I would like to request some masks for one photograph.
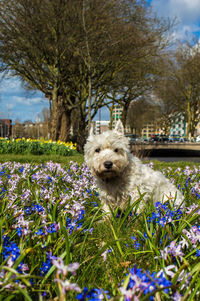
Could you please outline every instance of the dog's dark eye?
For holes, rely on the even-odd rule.
[[[117,153],[118,152],[118,148],[117,148],[113,151]]]
[[[98,149],[95,149],[95,152],[99,153],[100,152],[100,148],[96,148]]]

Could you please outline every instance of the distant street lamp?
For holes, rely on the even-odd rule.
[[[37,135],[39,140],[40,136],[40,132],[39,130],[40,124],[39,124],[41,121],[41,117],[38,115],[37,114],[35,121],[36,119],[37,129]]]

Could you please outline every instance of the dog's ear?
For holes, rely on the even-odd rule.
[[[95,124],[91,123],[89,131],[89,137],[94,136],[95,136],[94,131],[94,125]]]
[[[124,127],[120,119],[117,121],[117,122],[114,130],[119,133],[123,135],[124,135]]]

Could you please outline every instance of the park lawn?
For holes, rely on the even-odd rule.
[[[0,154],[0,161],[1,163],[9,161],[12,162],[31,163],[40,164],[45,163],[49,161],[60,163],[63,165],[67,164],[71,161],[74,161],[78,163],[78,164],[82,164],[84,159],[82,154],[76,153],[76,154],[71,156],[51,155],[34,155],[28,154],[24,155],[18,154]]]
[[[79,153],[70,156],[52,155],[40,155],[22,154],[24,155],[18,154],[0,154],[0,161],[1,163],[9,161],[13,162],[30,163],[41,163],[39,164],[45,163],[49,161],[60,163],[63,165],[67,164],[71,161],[77,162],[78,164],[82,164],[84,160],[84,155]],[[154,164],[154,168],[157,169],[168,168],[166,167],[171,166],[173,168],[179,168],[177,167],[185,168],[183,167],[188,166],[192,167],[196,164],[188,159],[188,161],[181,161],[181,157],[179,162],[163,162],[156,160],[151,160]],[[151,161],[145,159],[144,163],[148,163]]]
[[[185,204],[183,208],[176,208],[171,200],[165,204],[149,202],[144,202],[142,196],[132,205],[128,203],[123,215],[119,215],[117,210],[106,216],[102,210],[94,180],[86,166],[82,164],[84,155],[77,155],[69,157],[54,156],[12,155],[0,155],[0,163],[0,226],[1,230],[0,243],[1,251],[0,264],[0,301],[17,300],[39,301],[110,300],[114,301],[135,300],[152,300],[156,293],[157,300],[191,300],[199,300],[200,270],[199,260],[200,256],[200,184],[200,165],[188,162],[166,163],[155,161],[152,168],[161,169],[184,194],[185,198]],[[138,212],[138,205],[141,201],[145,205],[142,212]]]

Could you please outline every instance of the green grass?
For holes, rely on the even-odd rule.
[[[63,164],[67,164],[71,161],[74,161],[78,163],[78,164],[82,164],[83,162],[83,155],[77,153],[76,155],[70,156],[50,155],[32,155],[8,154],[0,154],[0,162],[8,162],[6,161],[25,163],[35,163],[40,164],[45,163],[49,161],[55,162]]]
[[[67,280],[71,283],[77,283],[81,289],[87,287],[89,292],[94,288],[107,290],[113,301],[125,301],[118,287],[122,286],[126,290],[130,281],[129,277],[138,269],[142,270],[143,278],[150,273],[149,282],[153,281],[154,273],[173,265],[174,276],[164,275],[170,282],[169,288],[165,292],[157,283],[161,276],[151,284],[156,286],[146,294],[139,287],[135,294],[142,301],[149,300],[150,294],[154,297],[157,290],[157,300],[172,300],[174,293],[179,292],[182,296],[182,300],[199,301],[200,275],[200,265],[197,251],[200,247],[199,241],[193,242],[187,233],[200,224],[200,213],[196,210],[181,213],[170,203],[160,209],[158,218],[152,215],[158,211],[152,201],[146,203],[142,197],[131,206],[128,202],[122,216],[116,216],[117,210],[106,216],[102,209],[91,175],[81,164],[83,160],[83,155],[77,155],[69,157],[54,156],[6,155],[0,155],[0,162],[14,162],[1,165],[0,172],[1,187],[0,192],[0,248],[0,301],[35,301],[75,301],[77,292],[72,289],[62,292],[62,285],[58,280]],[[200,180],[198,168],[193,169],[194,163],[183,162],[167,163],[156,161],[153,166],[157,169],[162,169],[169,178],[173,178],[185,195],[186,205],[190,206],[194,203],[200,206],[200,199],[194,190],[198,191],[198,184]],[[61,258],[66,266],[70,263],[78,262],[80,266],[75,274],[65,273],[54,266],[53,261],[48,259],[49,254]],[[179,242],[185,239],[188,246],[181,249],[183,253],[182,258],[178,253],[174,255],[169,252],[169,244],[174,243],[172,249],[178,250]],[[19,257],[14,259],[13,266],[9,264],[10,256],[19,249]],[[29,267],[24,273],[18,268],[21,262]],[[143,202],[144,206],[142,212],[137,213],[138,202]],[[172,219],[161,225],[162,219],[168,219],[169,211]],[[10,238],[10,242],[4,242],[2,234]],[[168,251],[166,258],[161,254],[166,247]],[[92,299],[88,296],[81,300],[88,301]],[[187,164],[191,167],[184,171]],[[77,161],[79,165],[69,161]],[[5,251],[9,257],[5,259]],[[45,163],[50,160],[55,163]],[[108,300],[104,293],[104,300]],[[61,163],[62,169],[57,163]],[[92,300],[103,300],[99,298]]]
[[[77,154],[70,156],[50,155],[34,155],[28,154],[24,155],[16,154],[0,154],[0,162],[5,162],[9,161],[13,162],[30,163],[45,163],[49,161],[55,162],[63,164],[67,164],[71,161],[77,162],[78,164],[82,164],[84,160],[84,158],[83,154],[81,154],[77,153]],[[179,168],[177,167],[185,168],[183,167],[188,166],[192,167],[196,164],[188,159],[188,161],[181,161],[181,160],[177,162],[163,162],[156,160],[152,160],[150,161],[154,163],[154,167],[157,169],[168,168],[166,167],[170,166],[173,168]],[[151,162],[147,160],[143,162],[146,163]]]
[[[152,163],[153,161],[154,166],[156,169],[159,168],[167,168],[169,166],[173,168],[178,168],[178,167],[182,168],[186,168],[184,167],[187,166],[194,167],[192,166],[197,165],[199,164],[189,160],[189,157],[188,160],[189,161],[181,161],[181,157],[180,156],[180,161],[172,162],[167,162],[155,160],[151,160]],[[145,161],[145,163],[149,163],[151,161]]]

